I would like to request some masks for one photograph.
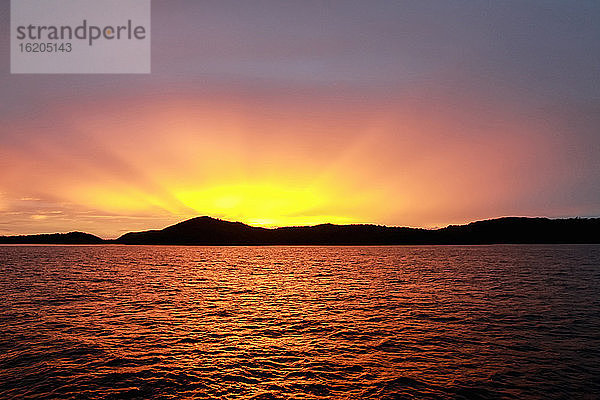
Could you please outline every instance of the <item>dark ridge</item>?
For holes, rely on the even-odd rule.
[[[114,242],[124,244],[202,245],[382,245],[405,244],[485,244],[600,243],[600,218],[581,218],[561,219],[510,217],[474,222],[467,225],[451,226],[435,230],[374,225],[342,225],[324,224],[315,226],[293,227],[270,229],[254,227],[242,223],[225,221],[207,217],[197,217],[160,230],[127,233]]]
[[[466,225],[456,226],[452,225],[435,231],[435,239],[441,243],[468,244],[518,243],[533,244],[578,243],[600,243],[600,218],[579,218],[559,219],[516,217],[505,217],[496,219],[473,222]]]
[[[444,244],[547,244],[570,243],[600,243],[600,218],[581,218],[559,219],[516,217],[508,217],[474,222],[466,225],[452,226],[435,230],[401,227],[390,227],[378,225],[342,225],[324,224],[312,226],[289,227],[270,229],[250,226],[239,222],[231,222],[204,216],[191,219],[162,229],[127,233],[115,240],[105,240],[90,234],[79,232],[16,236],[0,236],[0,244],[100,244],[105,243],[159,245],[408,245],[427,244],[431,245]]]
[[[141,232],[132,232],[123,235],[116,240],[117,243],[130,244],[157,244],[190,245],[198,244],[205,245],[229,245],[262,244],[267,235],[269,230],[265,228],[252,227],[243,223],[220,220],[205,216],[190,219],[168,227],[161,230],[153,230]]]
[[[104,240],[96,236],[87,233],[79,232],[71,232],[67,233],[40,234],[32,235],[8,236],[0,236],[0,244],[101,244],[105,242]]]

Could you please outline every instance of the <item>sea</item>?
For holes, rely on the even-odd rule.
[[[0,246],[0,399],[571,399],[600,399],[600,245],[391,246],[379,247],[317,247],[313,246],[213,247],[99,245],[95,246]]]

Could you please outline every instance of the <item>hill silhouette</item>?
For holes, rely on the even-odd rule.
[[[152,230],[140,232],[133,232],[125,234],[116,240],[117,243],[132,244],[201,244],[208,245],[231,244],[260,244],[268,235],[268,229],[264,228],[254,227],[238,222],[230,222],[205,216],[190,219],[165,228],[161,230]]]
[[[559,219],[516,217],[507,217],[474,222],[464,225],[453,225],[438,229],[430,229],[399,227],[391,227],[379,225],[344,225],[324,224],[313,226],[285,227],[271,229],[251,226],[238,222],[231,222],[204,216],[190,219],[162,229],[127,233],[115,240],[105,240],[90,234],[78,232],[15,236],[0,236],[0,244],[100,244],[177,245],[420,245],[469,244],[521,244],[600,243],[600,218],[581,218]]]
[[[191,219],[160,230],[127,233],[116,240],[115,243],[130,244],[214,245],[380,245],[403,244],[447,244],[542,243],[600,243],[600,218],[583,219],[579,218],[561,219],[510,217],[474,222],[466,225],[454,226],[433,230],[417,228],[391,227],[376,225],[343,225],[323,224],[314,226],[288,227],[270,229],[250,226],[242,223],[225,221],[204,216]]]
[[[67,233],[40,234],[32,235],[8,236],[0,236],[0,244],[101,244],[105,242],[104,240],[96,236],[87,233],[79,232],[71,232]]]

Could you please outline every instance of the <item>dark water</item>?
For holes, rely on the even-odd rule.
[[[140,247],[98,246],[0,247],[0,398],[69,398],[374,399],[490,399],[501,398],[600,399],[600,246],[387,247]]]

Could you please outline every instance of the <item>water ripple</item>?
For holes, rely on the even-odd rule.
[[[83,398],[124,399],[174,399],[197,398],[249,399],[403,399],[600,398],[600,246],[303,247],[3,246],[0,255],[0,398],[78,399]]]

